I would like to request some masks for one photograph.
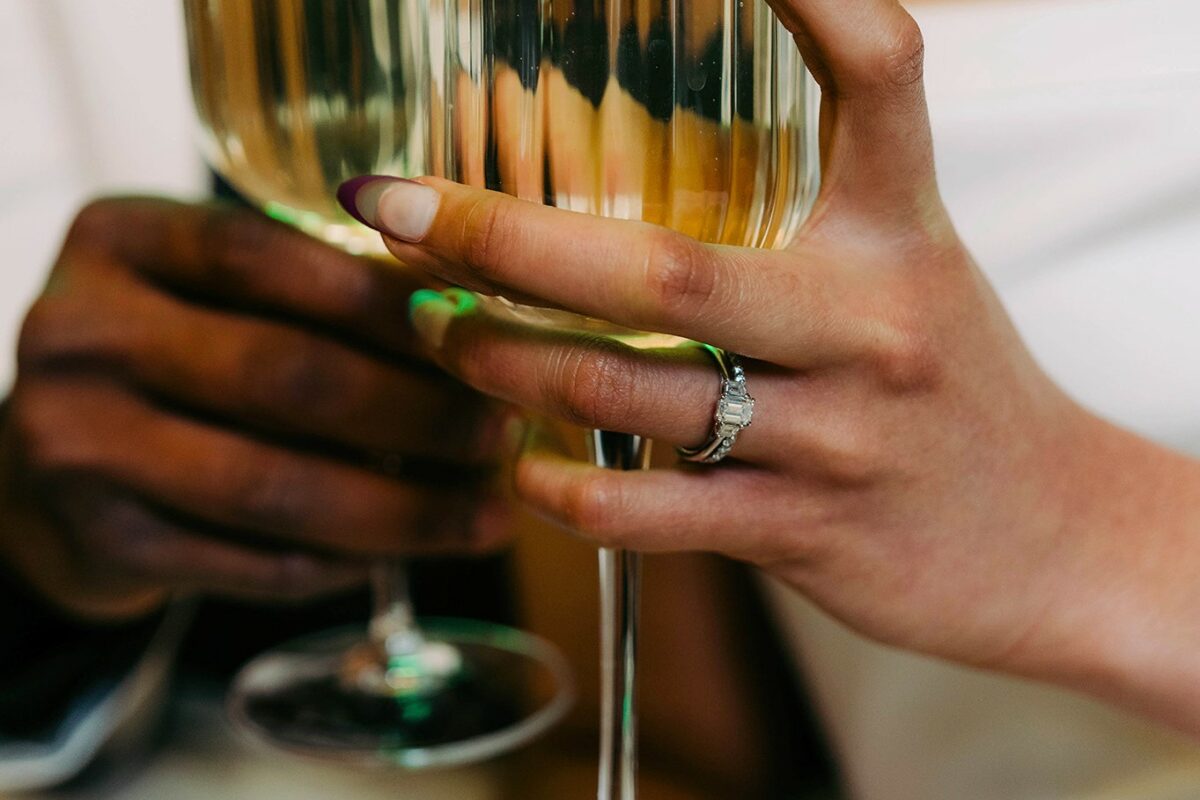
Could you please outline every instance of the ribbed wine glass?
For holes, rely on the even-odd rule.
[[[236,6],[243,19],[269,11],[271,31],[281,42],[261,46],[221,125],[211,123],[210,148],[228,158],[263,164],[240,183],[251,196],[266,196],[275,214],[367,250],[380,245],[333,205],[330,178],[352,161],[358,172],[412,177],[431,174],[576,211],[661,224],[706,242],[767,248],[784,246],[797,231],[815,197],[817,184],[816,91],[787,31],[760,0],[258,0],[186,0],[197,13]],[[628,800],[636,796],[636,709],[635,676],[640,559],[630,552],[601,550],[602,718],[599,799]],[[633,331],[557,311],[511,306],[510,310],[533,322],[609,335],[637,348],[673,346],[680,341],[658,333]],[[630,434],[594,431],[588,439],[595,464],[616,470],[648,467],[650,443]],[[290,191],[254,192],[258,179],[276,188],[279,170],[290,172]],[[250,129],[238,119],[239,107],[268,129]],[[263,84],[264,63],[286,77]],[[716,372],[712,397],[696,397],[696,403],[716,402]],[[232,57],[216,55],[213,62],[228,65]],[[362,164],[364,152],[383,163]],[[261,113],[273,101],[280,113]]]

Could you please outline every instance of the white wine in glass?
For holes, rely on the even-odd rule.
[[[794,236],[815,198],[818,178],[817,93],[788,33],[762,0],[187,0],[195,93],[209,158],[234,185],[273,215],[356,252],[379,252],[379,237],[347,216],[333,200],[338,184],[355,175],[439,176],[576,211],[661,224],[706,242],[769,248],[784,246]],[[639,561],[635,555],[601,553],[603,685],[600,799],[633,798],[636,791],[634,672]],[[648,443],[628,435],[594,432],[591,440],[597,464],[622,469],[642,468],[648,459]],[[662,346],[673,339],[557,312],[518,308],[525,317],[550,324],[606,332],[638,346]]]

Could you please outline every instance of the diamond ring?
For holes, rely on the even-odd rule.
[[[734,354],[709,345],[701,345],[717,362],[721,377],[721,391],[716,408],[712,436],[703,444],[696,448],[676,448],[682,459],[690,462],[712,464],[718,463],[730,453],[740,432],[751,425],[755,401],[747,392],[745,374],[738,357]]]

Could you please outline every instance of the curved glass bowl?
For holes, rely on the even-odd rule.
[[[228,701],[228,712],[236,727],[255,743],[314,758],[372,766],[399,766],[411,769],[452,766],[480,761],[528,743],[558,722],[573,705],[575,693],[569,666],[555,647],[537,636],[504,626],[457,619],[421,619],[421,630],[440,645],[452,647],[462,664],[431,692],[419,685],[410,690],[388,693],[365,689],[346,679],[345,654],[363,643],[362,629],[339,629],[304,637],[257,657],[237,674]]]

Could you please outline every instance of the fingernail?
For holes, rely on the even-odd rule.
[[[414,292],[410,299],[410,320],[415,331],[428,346],[435,350],[440,349],[444,341],[447,329],[457,309],[457,305],[441,293],[431,290],[423,289]]]
[[[410,242],[419,242],[428,232],[436,215],[440,201],[440,193],[432,188],[410,180],[387,176],[367,175],[354,178],[342,183],[337,192],[338,201],[349,214],[363,224],[395,238]]]
[[[362,224],[371,227],[375,228],[374,209],[378,200],[378,195],[392,180],[384,176],[370,175],[362,175],[343,182],[339,187],[336,194],[339,203],[345,211]],[[369,191],[374,198],[368,203],[364,203],[371,211],[370,215],[365,215],[359,205],[359,198],[366,200]]]
[[[479,296],[475,293],[469,290],[458,287],[450,287],[442,291],[443,298],[444,297],[454,304],[458,313],[465,314],[474,310],[479,305]]]

